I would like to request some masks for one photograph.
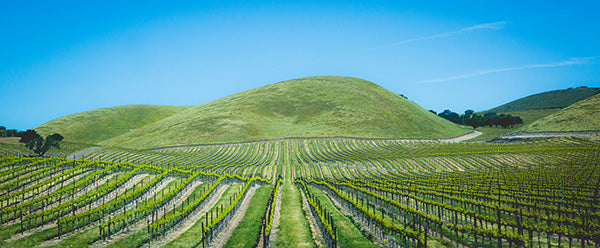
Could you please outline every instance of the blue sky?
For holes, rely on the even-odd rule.
[[[5,1],[0,8],[0,107],[0,125],[25,130],[61,116],[103,107],[132,104],[198,105],[238,92],[294,78],[322,75],[337,75],[363,78],[403,95],[427,109],[462,111],[466,109],[485,110],[524,96],[544,91],[580,86],[600,86],[600,1],[280,1]]]

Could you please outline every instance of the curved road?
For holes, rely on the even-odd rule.
[[[448,143],[455,143],[465,141],[476,137],[481,135],[482,133],[478,131],[473,131],[473,132],[456,137],[453,138],[443,139],[436,140],[438,141]]]
[[[69,157],[71,159],[77,159],[82,157],[86,154],[88,153],[102,148],[103,147],[93,147],[88,149],[77,153]]]

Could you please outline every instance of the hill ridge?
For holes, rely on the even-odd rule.
[[[130,130],[139,128],[168,117],[174,114],[184,110],[189,107],[177,106],[142,104],[129,104],[124,105],[95,109],[64,116],[52,120],[34,128],[39,134],[45,135],[53,133],[59,133],[65,136],[66,140],[92,144],[129,132]],[[99,128],[92,128],[94,126]]]
[[[500,113],[528,110],[547,109],[562,109],[582,100],[590,97],[600,92],[600,88],[588,87],[580,87],[574,88],[547,91],[526,96],[488,110],[483,112],[495,112]]]
[[[540,119],[522,128],[522,131],[533,132],[560,131],[558,132],[567,131],[593,131],[600,130],[600,93],[578,102],[563,109]]]
[[[228,143],[265,140],[289,137],[341,137],[366,138],[431,139],[455,137],[467,133],[470,129],[461,127],[432,114],[414,103],[374,83],[356,78],[332,76],[301,78],[275,83],[234,94],[200,105],[180,109],[175,113],[103,140],[95,143],[102,146],[118,146],[132,148],[146,148],[198,144]]]

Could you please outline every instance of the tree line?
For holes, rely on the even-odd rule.
[[[19,131],[15,129],[7,129],[6,127],[2,126],[0,126],[0,137],[20,137],[20,134],[24,132],[20,131]]]
[[[489,112],[482,115],[477,114],[472,110],[467,110],[460,115],[447,109],[440,113],[436,113],[435,111],[431,110],[429,111],[441,117],[457,124],[466,125],[470,126],[474,128],[485,126],[494,127],[502,126],[503,128],[512,127],[517,124],[522,124],[523,122],[522,118],[518,116],[513,116],[509,114],[498,114],[494,112]]]

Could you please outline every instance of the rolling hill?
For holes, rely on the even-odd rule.
[[[393,138],[426,139],[455,137],[471,131],[436,116],[412,102],[375,84],[360,79],[344,77],[311,77],[277,83],[235,94],[201,105],[195,106],[163,119],[98,143],[104,146],[119,146],[133,148],[148,148],[200,144],[242,142],[285,138],[322,137]]]
[[[600,92],[600,88],[572,88],[570,89],[549,91],[524,97],[480,113],[481,114],[488,112],[495,112],[499,114],[508,114],[521,117],[523,120],[523,125],[518,125],[513,128],[489,127],[481,127],[477,129],[484,134],[474,139],[474,141],[483,141],[492,139],[501,136],[516,132],[525,132],[524,128],[528,125],[533,123],[538,120],[556,113],[569,106],[579,101],[583,100],[592,96],[598,92]]]
[[[531,132],[558,131],[581,131],[600,130],[600,94],[596,94],[596,95],[576,103],[555,113],[540,119],[526,126],[521,130]]]
[[[187,107],[150,105],[126,105],[99,109],[74,114],[58,118],[43,124],[34,129],[43,136],[54,133],[59,133],[65,136],[65,140],[83,143],[94,144],[104,140],[118,136],[151,123],[158,121],[186,109]]]
[[[532,95],[525,97],[516,100],[486,111],[487,112],[492,112],[501,113],[527,110],[548,109],[560,109],[565,108],[575,103],[590,97],[599,92],[600,92],[600,88],[570,88],[572,89],[550,91]]]

